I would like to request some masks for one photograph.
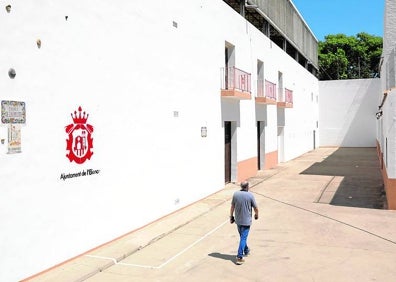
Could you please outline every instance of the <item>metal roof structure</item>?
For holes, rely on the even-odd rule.
[[[287,53],[316,76],[318,68],[318,41],[298,10],[291,0],[223,0],[230,6],[244,17],[253,25],[267,36]]]

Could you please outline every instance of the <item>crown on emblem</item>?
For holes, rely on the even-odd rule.
[[[78,111],[74,111],[74,116],[72,112],[71,115],[74,123],[77,124],[85,124],[87,121],[89,114],[86,114],[86,111],[82,112],[82,110],[81,106],[79,106]]]

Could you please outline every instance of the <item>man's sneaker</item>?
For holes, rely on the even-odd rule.
[[[250,250],[243,255],[246,257],[250,256],[250,252],[251,254]]]
[[[243,263],[246,261],[242,258],[237,257],[236,260],[236,264],[239,265],[243,264]]]

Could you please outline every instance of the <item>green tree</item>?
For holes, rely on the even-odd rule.
[[[378,70],[380,60],[382,52],[382,37],[370,35],[366,33],[362,32],[354,36],[347,36],[343,34],[329,35],[325,36],[325,41],[319,41],[319,80],[326,80],[351,79],[364,78],[372,78],[379,75]]]

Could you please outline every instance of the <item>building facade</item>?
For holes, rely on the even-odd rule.
[[[376,114],[377,120],[377,148],[381,165],[388,205],[389,209],[396,209],[396,128],[395,123],[396,109],[395,105],[396,85],[396,73],[395,69],[396,49],[396,1],[392,0],[386,0],[384,12],[384,31],[382,59],[380,64],[381,84],[381,90],[378,99],[378,110]]]
[[[285,8],[277,10],[279,14],[267,14],[261,1],[237,2],[242,10],[235,11],[234,2],[217,0],[165,1],[156,0],[141,4],[130,1],[71,1],[55,2],[26,0],[9,2],[0,17],[2,50],[0,54],[0,90],[2,117],[0,128],[0,210],[2,267],[8,272],[0,272],[0,281],[13,281],[27,277],[129,232],[221,189],[229,182],[238,182],[255,175],[258,170],[268,169],[313,149],[318,145],[318,95],[317,64],[315,60],[316,41],[291,1],[280,1]],[[293,12],[295,27],[279,24],[286,11]],[[304,47],[297,34],[308,32],[312,47]],[[257,21],[267,27],[263,30],[257,27]]]

